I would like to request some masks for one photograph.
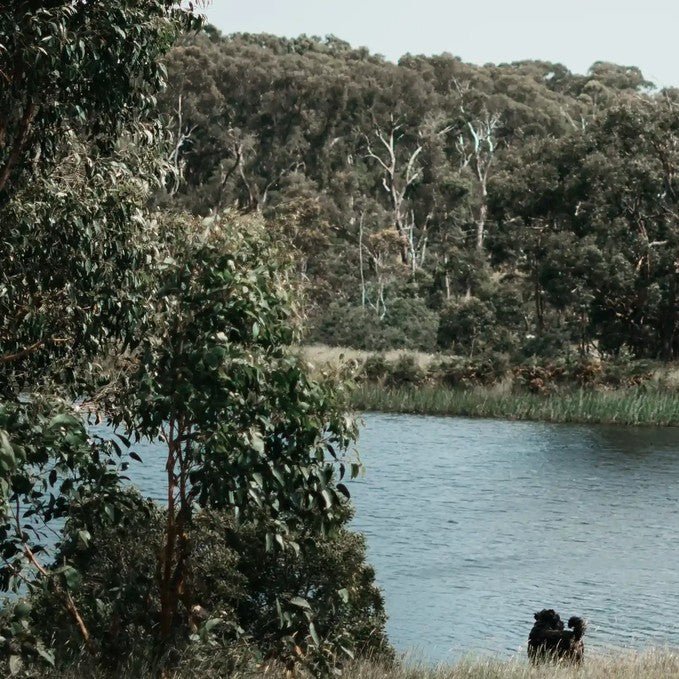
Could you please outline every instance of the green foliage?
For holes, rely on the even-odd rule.
[[[120,457],[120,448],[114,443],[88,438],[82,421],[71,413],[65,403],[59,413],[53,401],[35,399],[29,403],[5,404],[0,411],[0,488],[2,492],[2,515],[0,523],[3,563],[0,569],[0,589],[15,591],[31,585],[34,569],[49,567],[42,554],[53,545],[55,526],[72,513],[90,505],[98,495],[106,498],[110,520],[115,520],[119,491],[119,473],[127,465]],[[57,564],[57,569],[44,574],[55,580],[60,588],[70,588],[67,572]]]
[[[363,366],[363,375],[366,381],[376,383],[383,383],[389,373],[390,365],[383,354],[372,354],[365,359]]]
[[[295,336],[294,309],[287,277],[287,265],[261,220],[228,214],[205,219],[167,218],[160,227],[156,274],[148,303],[154,311],[147,316],[135,344],[135,356],[98,402],[108,412],[112,424],[123,427],[128,437],[156,440],[165,450],[167,517],[161,540],[157,570],[159,640],[162,649],[184,635],[199,594],[192,584],[190,528],[199,509],[227,510],[244,522],[263,521],[266,529],[260,533],[262,550],[287,549],[303,553],[312,542],[304,536],[324,535],[337,529],[344,519],[347,489],[340,481],[346,474],[355,475],[360,465],[346,454],[356,435],[356,424],[345,413],[344,385],[329,375],[312,381],[303,362],[288,350]],[[314,645],[322,645],[319,631],[309,626]]]
[[[389,373],[386,378],[386,384],[388,387],[417,386],[425,382],[426,377],[426,373],[418,364],[416,359],[412,355],[402,354],[396,360],[390,367]]]
[[[577,388],[593,390],[624,389],[641,386],[651,381],[653,374],[650,363],[642,361],[631,361],[623,359],[603,362],[581,357],[555,360],[543,359],[533,359],[515,367],[513,371],[515,388],[523,389],[540,394],[553,393],[559,389],[566,390]]]
[[[23,432],[24,449],[18,450],[2,437],[2,462],[13,472],[17,502],[4,527],[7,583],[16,588],[24,559],[34,564],[53,522],[66,519],[66,535],[52,561],[47,554],[40,566],[43,578],[23,577],[31,587],[36,639],[52,641],[63,662],[74,661],[85,638],[89,651],[105,663],[117,657],[139,654],[150,663],[177,661],[169,649],[184,649],[191,638],[209,645],[200,652],[207,658],[216,643],[223,649],[241,640],[259,659],[268,653],[327,671],[373,641],[386,649],[382,628],[384,621],[381,599],[364,560],[364,544],[344,528],[350,514],[343,477],[356,475],[360,464],[346,455],[357,430],[352,419],[346,416],[344,386],[330,375],[312,381],[303,362],[287,349],[295,335],[294,312],[285,264],[260,220],[227,216],[198,221],[179,217],[163,220],[147,286],[149,312],[135,328],[134,353],[113,361],[116,378],[93,399],[124,432],[116,437],[127,448],[130,437],[154,439],[165,446],[168,504],[163,510],[120,489],[119,475],[128,465],[119,442],[88,439],[82,421],[65,412],[33,431],[35,443]],[[18,534],[16,528],[35,515],[38,527]],[[198,625],[194,611],[207,609],[212,617]],[[17,459],[26,466],[24,476],[16,474]]]
[[[71,564],[52,560],[60,529],[68,516],[103,501],[108,522],[118,518],[121,500],[119,475],[127,465],[118,442],[90,438],[71,400],[92,390],[107,352],[128,348],[148,310],[144,304],[154,230],[144,211],[153,189],[161,185],[169,168],[163,159],[165,136],[158,125],[154,99],[165,78],[161,61],[182,29],[198,24],[192,10],[161,0],[128,0],[111,7],[100,2],[35,2],[24,0],[6,6],[0,16],[0,223],[0,480],[0,588],[16,592],[51,587],[74,622],[80,618],[71,596],[80,577]],[[88,645],[89,631],[80,624],[81,641]]]
[[[68,662],[85,650],[99,663],[141,647],[152,665],[176,662],[168,651],[196,636],[211,644],[213,628],[236,630],[229,601],[241,595],[236,553],[200,528],[202,518],[216,511],[225,525],[238,519],[259,529],[254,538],[264,555],[288,550],[311,569],[315,559],[330,567],[333,553],[348,558],[346,591],[352,586],[350,571],[364,569],[362,544],[351,543],[345,553],[336,545],[324,556],[314,545],[314,538],[326,539],[346,523],[348,491],[340,479],[357,473],[359,464],[346,458],[357,429],[345,412],[344,386],[329,375],[313,381],[302,362],[287,351],[298,330],[290,268],[261,220],[213,217],[203,222],[169,214],[150,216],[148,208],[151,196],[176,185],[183,168],[159,119],[155,98],[165,79],[161,60],[183,29],[198,25],[192,8],[166,0],[126,0],[115,5],[86,1],[38,3],[21,0],[0,17],[0,77],[8,86],[0,91],[0,361],[0,587],[28,594],[30,609],[22,602],[5,610],[8,630],[2,647],[11,671],[19,671],[20,655],[51,660],[43,641],[58,643],[59,659]],[[351,645],[363,621],[329,619],[347,602],[335,590],[333,602],[324,594],[312,616],[307,609],[293,619],[286,608],[268,623],[292,634],[307,625],[296,643],[316,664],[334,665],[340,642]],[[138,455],[124,450],[143,436],[165,445],[168,505],[162,510],[122,490],[121,475]],[[73,398],[85,398],[120,432],[108,441],[89,436]],[[219,597],[220,611],[194,631],[198,595]],[[234,575],[216,587],[218,566]],[[211,583],[200,591],[198,576]],[[217,551],[207,554],[207,540]]]
[[[181,97],[183,142],[179,154],[186,181],[176,200],[197,214],[231,205],[273,218],[284,232],[294,234],[298,276],[307,288],[310,339],[379,352],[394,348],[433,350],[437,312],[441,317],[438,346],[469,356],[488,351],[550,358],[572,353],[609,357],[629,351],[639,358],[671,359],[679,354],[677,303],[677,149],[676,91],[652,91],[639,69],[597,61],[586,75],[571,74],[563,65],[538,61],[476,66],[447,55],[405,56],[396,64],[334,40],[247,35],[223,37],[213,30],[181,45],[168,58],[171,86],[160,103],[167,113],[177,114]]]
[[[518,364],[508,354],[488,353],[473,358],[456,356],[433,356],[419,361],[416,356],[404,353],[391,361],[381,354],[370,355],[364,361],[361,373],[361,385],[375,385],[385,390],[414,387],[432,386],[438,389],[473,390],[479,387],[499,388],[506,391],[510,386],[514,394],[532,393],[544,395],[581,389],[591,391],[606,391],[644,387],[651,388],[654,383],[662,384],[662,377],[657,374],[658,365],[647,361],[633,360],[626,356],[605,362],[575,355],[559,359],[534,357]]]
[[[486,348],[488,340],[492,337],[493,327],[495,323],[495,310],[492,305],[477,298],[472,297],[462,301],[449,304],[442,312],[438,332],[438,341],[439,347],[471,356]]]
[[[157,153],[164,136],[153,114],[155,97],[163,82],[164,69],[160,61],[181,29],[196,22],[193,14],[171,2],[128,0],[112,9],[102,2],[55,2],[43,4],[22,0],[9,4],[0,17],[0,72],[4,84],[0,92],[0,221],[4,226],[0,250],[0,394],[11,399],[16,390],[32,388],[56,372],[60,383],[73,382],[73,363],[95,355],[107,341],[126,341],[141,280],[139,275],[145,253],[139,251],[146,225],[143,210],[152,186],[158,186],[169,169]]]
[[[204,506],[237,508],[245,513],[250,506],[268,507],[278,522],[279,540],[287,533],[293,520],[333,522],[333,508],[341,501],[331,481],[334,469],[325,459],[338,460],[355,436],[355,426],[342,409],[343,390],[330,379],[312,382],[300,361],[286,350],[294,337],[293,308],[284,265],[261,220],[244,220],[228,215],[223,219],[211,218],[186,229],[180,219],[178,232],[171,232],[170,255],[162,260],[154,306],[157,312],[139,340],[139,359],[117,395],[120,410],[115,423],[123,422],[130,433],[151,438],[163,435],[171,446],[173,437],[182,441],[176,459],[191,486],[185,500]]]
[[[97,497],[87,506],[72,512],[65,527],[63,541],[55,558],[56,563],[69,563],[80,578],[72,593],[79,611],[92,635],[98,657],[105,663],[115,663],[121,657],[152,648],[153,628],[157,624],[158,606],[156,587],[157,553],[162,534],[162,511],[152,502],[142,500],[135,491],[127,491],[121,495],[120,509],[114,523],[110,521],[107,510],[108,502],[104,496]],[[52,586],[46,586],[35,591],[31,597],[31,627],[51,644],[61,665],[68,664],[80,656],[82,644],[80,631],[63,605],[59,591]]]
[[[431,351],[435,348],[438,319],[437,314],[426,306],[424,300],[415,298],[396,298],[390,304],[382,318],[371,309],[339,303],[331,303],[324,311],[317,328],[311,331],[309,339],[333,346],[349,346],[370,351],[379,351],[393,348],[426,351]]]
[[[197,514],[188,529],[190,554],[187,561],[194,611],[186,611],[184,632],[175,636],[172,654],[228,674],[238,666],[259,663],[267,656],[300,664],[320,672],[346,664],[353,657],[392,657],[384,633],[385,617],[381,595],[374,584],[374,572],[365,563],[365,540],[344,527],[331,535],[310,537],[301,554],[291,550],[266,550],[267,519],[235,523],[232,514],[212,509]],[[101,661],[114,671],[127,658],[134,655],[138,662],[154,663],[154,628],[161,608],[155,578],[158,551],[162,550],[165,512],[132,492],[127,496],[128,510],[116,526],[102,520],[104,512],[88,511],[73,517],[67,528],[67,538],[59,558],[67,558],[83,577],[74,597],[89,628],[93,631]],[[35,628],[58,649],[57,663],[68,665],[77,659],[78,634],[54,590],[45,590],[32,597],[32,605],[27,614]],[[85,529],[90,537],[86,545],[77,537]],[[345,510],[343,521],[347,523],[351,515]]]
[[[464,388],[482,385],[486,386],[496,384],[502,381],[508,373],[509,365],[508,356],[500,354],[490,354],[473,359],[459,358],[445,359],[432,366],[430,374],[432,380],[444,386],[451,388]]]
[[[363,384],[352,395],[353,404],[358,410],[427,415],[491,418],[548,422],[607,424],[638,426],[679,426],[679,397],[674,389],[635,388],[614,390],[591,390],[565,389],[552,393],[516,392],[488,387],[452,389],[435,385],[427,385],[417,388],[385,389],[378,385]]]

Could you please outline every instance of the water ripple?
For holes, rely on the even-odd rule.
[[[632,429],[368,414],[359,447],[369,473],[352,487],[357,510],[355,525],[368,536],[369,555],[386,598],[390,636],[400,651],[414,650],[432,661],[445,661],[471,652],[513,654],[524,646],[534,610],[554,606],[565,617],[577,613],[590,619],[589,646],[595,647],[679,646],[679,630],[671,622],[679,600],[679,525],[676,520],[679,495],[679,431],[663,429]]]
[[[351,483],[356,509],[355,527],[367,535],[369,556],[385,594],[390,638],[398,649],[432,661],[447,661],[469,653],[512,655],[523,651],[534,611],[554,606],[565,618],[576,613],[589,619],[588,647],[679,646],[679,627],[673,623],[679,600],[679,456],[679,430],[577,426],[391,415],[367,415],[359,446],[368,474]],[[162,457],[151,443],[134,446],[145,462],[130,469],[130,476],[146,496],[163,501]]]

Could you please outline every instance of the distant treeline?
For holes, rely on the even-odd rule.
[[[537,60],[476,67],[448,54],[429,57],[406,55],[396,64],[333,37],[285,39],[267,35],[241,34],[225,37],[211,28],[174,49],[167,63],[171,84],[160,104],[178,129],[178,147],[173,159],[184,180],[172,201],[199,214],[226,208],[261,212],[295,247],[300,278],[307,286],[308,339],[372,350],[400,347],[475,356],[494,350],[514,357],[574,353],[673,359],[679,352],[677,291],[679,267],[679,90],[656,91],[637,68],[597,62],[586,75],[573,74],[562,65]]]

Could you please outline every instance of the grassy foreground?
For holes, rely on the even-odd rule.
[[[505,393],[489,388],[478,387],[466,390],[445,388],[436,386],[406,387],[389,389],[373,384],[363,384],[358,386],[352,396],[352,406],[357,410],[362,411],[493,418],[568,423],[598,423],[632,425],[679,426],[679,391],[669,391],[658,389],[631,389],[612,391],[601,391],[577,390],[550,395]]]
[[[625,654],[618,656],[587,658],[582,668],[548,666],[532,667],[524,660],[506,661],[464,661],[448,667],[428,668],[406,667],[388,670],[369,664],[360,664],[350,670],[346,675],[346,679],[572,679],[600,679],[607,678],[626,679],[679,677],[679,655],[672,652],[649,651],[641,654]]]
[[[679,678],[679,654],[672,651],[658,651],[654,650],[641,653],[624,652],[619,654],[587,657],[583,666],[579,668],[564,666],[547,666],[531,667],[523,658],[509,661],[489,660],[467,660],[450,666],[428,667],[404,664],[400,666],[386,668],[369,662],[358,663],[346,670],[341,676],[345,679],[609,679],[660,679]],[[265,677],[272,679],[283,679],[292,676],[281,669],[271,668],[266,670],[238,671],[227,675],[199,662],[178,672],[166,672],[163,677],[170,679],[218,679],[229,676],[233,679],[257,679]],[[79,679],[86,677],[93,679],[110,679],[111,676],[89,671],[84,667],[77,667],[65,673],[53,673],[44,676],[53,679]],[[136,679],[157,676],[157,673],[137,672],[118,674],[116,679]],[[302,679],[306,675],[299,673],[294,675]]]

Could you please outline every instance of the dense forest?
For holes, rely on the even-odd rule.
[[[491,350],[516,357],[574,354],[674,359],[679,352],[677,292],[679,265],[679,90],[656,90],[637,68],[597,62],[586,75],[574,74],[562,65],[537,60],[477,67],[449,54],[402,57],[397,64],[333,37],[285,39],[268,35],[222,35],[212,27],[175,47],[167,61],[170,83],[160,107],[174,122],[178,142],[172,159],[184,181],[171,202],[200,215],[223,209],[264,213],[270,228],[296,247],[296,271],[307,292],[307,340],[374,350],[398,347],[475,356]]]

